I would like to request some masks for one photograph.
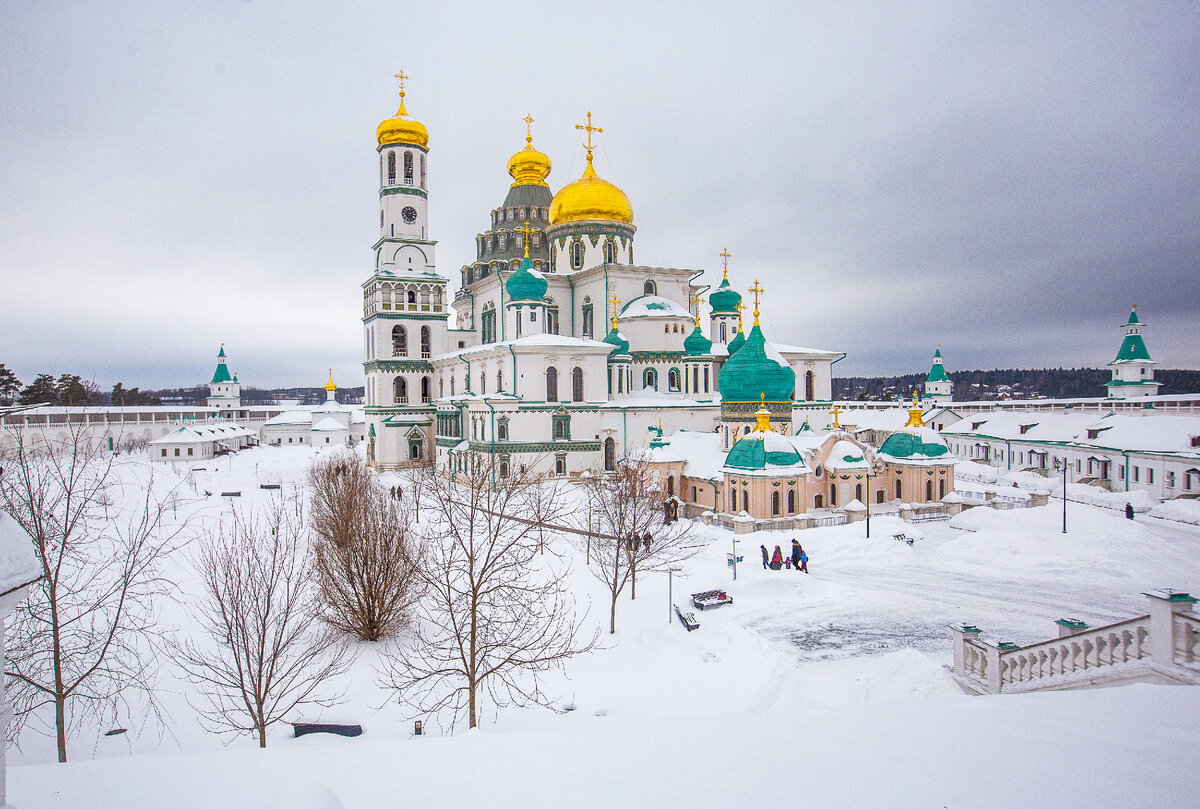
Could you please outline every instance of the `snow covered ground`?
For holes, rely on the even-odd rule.
[[[322,714],[297,719],[362,722],[365,735],[355,739],[321,736],[292,739],[290,727],[275,727],[264,752],[249,737],[223,738],[203,733],[187,700],[187,684],[167,662],[160,683],[165,723],[122,717],[127,734],[105,738],[102,727],[85,729],[71,740],[72,764],[54,765],[53,739],[27,733],[10,755],[9,800],[20,809],[160,806],[367,807],[400,805],[642,806],[803,804],[817,806],[1192,805],[1196,792],[1195,762],[1200,751],[1200,689],[1146,685],[1075,692],[966,697],[951,680],[948,622],[972,622],[996,637],[1021,643],[1052,637],[1056,618],[1075,617],[1094,625],[1146,612],[1142,591],[1165,586],[1200,594],[1200,527],[1141,515],[1132,522],[1110,509],[1068,502],[1068,534],[1061,533],[1062,500],[1045,507],[1004,511],[972,509],[948,522],[910,526],[892,517],[873,518],[869,540],[862,523],[795,533],[811,557],[810,574],[761,569],[758,544],[788,546],[791,532],[743,535],[736,583],[726,565],[732,534],[701,528],[712,542],[674,578],[674,601],[684,605],[688,593],[720,586],[736,599],[733,606],[697,613],[702,629],[687,634],[669,613],[665,576],[639,579],[636,601],[621,597],[616,636],[602,635],[603,648],[574,662],[552,687],[567,713],[539,710],[487,712],[481,730],[449,736],[428,716],[426,738],[411,739],[412,719],[376,681],[377,649],[365,649],[344,682],[346,701]],[[315,451],[298,448],[258,448],[212,463],[189,482],[177,517],[212,526],[236,504],[271,496],[257,482],[300,482]],[[192,624],[186,604],[197,584],[185,558],[176,559],[179,601],[162,605],[162,620],[186,633]],[[571,584],[596,625],[608,629],[604,592],[577,558]],[[151,464],[135,457],[127,473],[148,477]],[[892,538],[899,531],[922,537],[911,547]],[[155,466],[160,485],[176,473]]]

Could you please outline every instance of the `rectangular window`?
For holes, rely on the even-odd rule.
[[[1125,468],[1123,464],[1118,466],[1118,477],[1123,479],[1125,476]]]
[[[1175,473],[1172,471],[1166,471],[1166,488],[1175,488]]]
[[[164,447],[161,451],[161,455],[162,457],[166,457],[167,455],[167,451]]]
[[[175,448],[174,451],[174,456],[179,457],[181,453],[179,448]]]
[[[187,447],[187,455],[189,456],[193,456],[193,448],[189,447],[188,449]]]
[[[1140,482],[1140,468],[1133,466],[1133,478],[1134,482]]]
[[[1153,468],[1147,468],[1147,480],[1148,484],[1154,484],[1154,472]]]

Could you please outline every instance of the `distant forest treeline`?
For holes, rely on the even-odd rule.
[[[1107,393],[1104,384],[1111,379],[1111,372],[1105,369],[1082,368],[1012,369],[955,371],[947,373],[954,384],[954,400],[973,401],[1003,399],[1104,397]],[[919,373],[899,376],[881,377],[846,377],[833,379],[833,398],[839,400],[893,400],[910,395],[914,389],[921,390],[927,374]],[[1200,393],[1200,370],[1157,369],[1154,380],[1161,382],[1160,394]]]

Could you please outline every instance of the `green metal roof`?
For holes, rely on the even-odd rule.
[[[936,457],[946,454],[949,450],[945,445],[929,443],[925,443],[919,435],[908,432],[900,431],[893,434],[886,439],[880,449],[880,453],[890,455],[897,458],[907,458],[915,456]]]
[[[723,400],[728,402],[767,401],[778,402],[791,400],[796,380],[795,373],[788,364],[767,356],[765,348],[765,338],[759,326],[755,325],[745,343],[723,366],[719,379],[719,388]]]
[[[1141,336],[1137,334],[1127,334],[1124,339],[1114,362],[1131,361],[1150,361],[1150,356]],[[1130,316],[1135,319],[1136,314]]]
[[[219,360],[215,370],[214,375],[210,384],[227,383],[235,381],[233,377],[231,376],[224,358],[223,347],[219,355]]]
[[[712,341],[708,339],[702,334],[698,324],[684,341],[684,352],[685,356],[703,355],[710,353],[712,346]]]
[[[736,315],[738,311],[738,305],[742,300],[742,296],[731,288],[727,278],[722,281],[717,290],[710,295],[709,302],[714,314],[729,314]]]
[[[1140,324],[1140,321],[1137,315],[1136,306],[1134,306],[1131,311],[1129,319],[1126,325],[1133,325]]]
[[[548,285],[545,279],[538,274],[534,273],[531,261],[527,256],[522,262],[519,268],[506,282],[506,289],[511,301],[543,301],[547,291]]]
[[[737,441],[731,449],[725,461],[725,466],[741,469],[754,470],[764,469],[767,465],[776,466],[792,466],[800,463],[801,459],[799,453],[793,449],[789,451],[767,451],[763,439],[752,434]]]
[[[617,346],[617,351],[613,354],[628,354],[630,345],[628,341],[620,333],[614,326],[602,341],[611,345]]]
[[[731,357],[744,346],[746,339],[745,335],[740,329],[727,346],[728,356]]]

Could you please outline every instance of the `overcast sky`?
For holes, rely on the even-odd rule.
[[[396,108],[394,72],[409,73],[408,108],[430,131],[430,216],[440,272],[454,282],[510,182],[505,161],[524,143],[523,115],[533,115],[535,144],[553,159],[552,190],[578,177],[584,162],[575,125],[590,109],[600,127],[597,171],[624,189],[634,206],[639,263],[701,269],[719,283],[721,248],[731,250],[730,279],[743,291],[757,278],[766,289],[764,324],[770,340],[848,352],[837,375],[906,373],[927,369],[934,345],[942,343],[948,369],[1102,365],[1114,357],[1130,304],[1138,303],[1151,353],[1161,366],[1200,368],[1200,5],[1193,3],[572,3],[73,3],[0,3],[0,358],[26,382],[39,372],[76,372],[103,385],[178,386],[207,382],[221,341],[245,385],[321,385],[330,365],[340,385],[361,385],[361,284],[370,273],[378,213],[375,126]]]

